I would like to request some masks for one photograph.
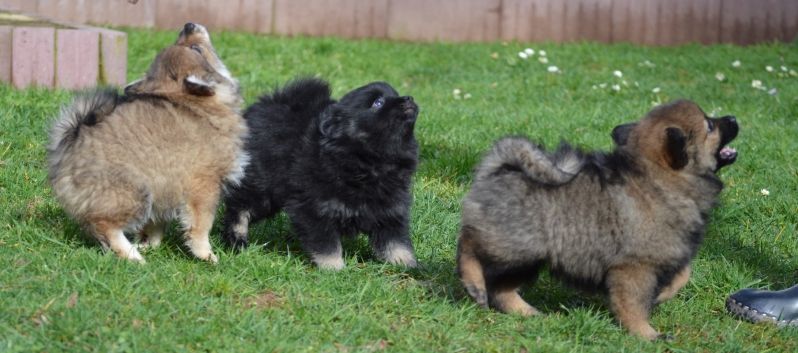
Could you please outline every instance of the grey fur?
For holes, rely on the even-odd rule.
[[[523,137],[510,137],[499,140],[479,165],[470,191],[462,201],[462,229],[458,246],[458,271],[470,295],[483,307],[491,306],[501,311],[537,315],[537,310],[522,300],[515,292],[522,283],[534,281],[540,269],[547,264],[553,275],[585,289],[603,289],[609,294],[612,309],[629,332],[652,340],[659,334],[646,323],[651,307],[672,297],[689,277],[691,260],[695,255],[702,240],[707,218],[723,186],[715,174],[718,165],[733,164],[733,159],[720,162],[720,149],[737,135],[737,125],[733,117],[708,119],[694,102],[678,101],[654,110],[635,125],[630,125],[613,135],[624,142],[611,153],[578,151],[564,142],[553,155]],[[667,130],[690,136],[683,151],[669,145]],[[671,167],[672,154],[689,155],[690,160],[677,170]],[[707,120],[725,131],[714,135],[707,133]]]

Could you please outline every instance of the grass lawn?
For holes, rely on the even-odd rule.
[[[183,246],[173,226],[162,247],[144,252],[148,265],[125,262],[103,252],[98,242],[85,236],[52,197],[46,181],[46,150],[50,121],[72,93],[59,90],[17,90],[0,85],[0,247],[0,352],[61,351],[137,352],[206,351],[266,351],[353,352],[359,351],[630,352],[741,352],[788,351],[798,347],[798,330],[746,323],[725,313],[725,295],[744,287],[782,289],[798,283],[798,76],[798,48],[793,44],[772,44],[747,47],[690,45],[673,48],[652,48],[629,45],[488,43],[484,44],[424,44],[326,38],[289,38],[222,32],[213,34],[214,45],[233,74],[240,79],[247,103],[298,74],[317,75],[332,82],[335,97],[373,80],[385,80],[422,106],[416,130],[422,162],[415,178],[411,236],[423,269],[409,270],[375,261],[363,237],[344,243],[347,268],[338,273],[317,271],[292,237],[287,220],[283,216],[251,227],[251,248],[238,255],[221,247],[218,224],[211,233],[219,265],[197,261]],[[519,133],[553,147],[562,137],[581,147],[611,149],[611,128],[645,114],[655,103],[689,97],[714,116],[736,115],[741,131],[733,146],[741,152],[737,163],[718,173],[727,186],[721,196],[721,206],[713,212],[704,243],[693,265],[694,276],[677,297],[653,310],[651,325],[676,337],[674,342],[648,343],[628,336],[613,320],[602,297],[573,290],[544,274],[538,284],[525,290],[524,297],[548,316],[531,319],[479,309],[464,291],[454,271],[460,204],[471,180],[473,166],[496,138]],[[177,31],[129,30],[129,81],[141,77],[158,51],[175,40]],[[528,46],[538,51],[526,60],[517,54]],[[544,49],[548,63],[539,62]],[[755,79],[766,89],[752,87]]]

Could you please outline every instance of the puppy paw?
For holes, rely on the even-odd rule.
[[[145,260],[136,247],[131,247],[127,252],[117,251],[115,251],[119,256],[128,260],[131,261],[137,262],[142,264],[146,264]]]
[[[669,334],[659,334],[656,339],[657,341],[672,342],[675,340],[675,337]]]
[[[211,262],[212,264],[216,264],[218,263],[218,259],[216,255],[212,253],[210,253],[209,256],[204,259],[203,260]]]
[[[402,265],[413,268],[418,267],[418,263],[413,253],[412,249],[409,249],[403,246],[396,246],[389,250],[385,257],[385,261],[393,265]]]
[[[344,259],[340,256],[332,256],[328,257],[322,256],[317,256],[313,258],[313,262],[317,265],[319,269],[324,270],[334,270],[338,271],[342,270],[345,266]]]

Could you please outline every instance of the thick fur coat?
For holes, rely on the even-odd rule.
[[[734,117],[708,118],[694,102],[681,100],[659,106],[637,122],[617,127],[612,134],[618,148],[611,152],[576,150],[565,142],[553,155],[521,136],[500,139],[479,165],[471,190],[463,200],[462,227],[458,245],[458,272],[468,292],[479,304],[503,311],[534,315],[540,313],[520,297],[517,291],[522,284],[534,281],[542,268],[547,265],[551,274],[577,286],[590,290],[604,290],[608,295],[611,309],[628,331],[647,339],[655,339],[660,334],[647,323],[652,307],[673,297],[690,277],[690,264],[702,241],[709,213],[716,204],[723,185],[715,173],[721,167],[735,162],[737,151],[723,147],[737,136],[738,126]]]
[[[114,89],[96,89],[77,95],[54,124],[49,147],[49,179],[54,194],[69,215],[75,219],[107,249],[124,258],[145,262],[137,248],[159,245],[169,221],[178,218],[186,233],[186,243],[191,252],[200,259],[217,262],[208,238],[224,183],[238,183],[249,158],[243,149],[247,128],[238,108],[241,103],[238,85],[218,58],[211,44],[207,31],[201,25],[187,24],[181,32],[176,43],[162,50],[155,59],[144,78],[129,85],[122,96]],[[123,232],[136,232],[137,243],[132,245]]]
[[[387,83],[375,82],[349,92],[338,101],[331,99],[329,84],[315,78],[298,78],[273,94],[262,96],[259,101],[248,108],[244,116],[252,133],[245,147],[252,157],[241,184],[231,188],[226,200],[223,237],[230,244],[239,248],[246,245],[249,226],[284,209],[290,221],[295,235],[314,263],[322,268],[343,269],[341,236],[366,234],[377,257],[393,264],[417,265],[409,233],[412,178],[418,164],[418,144],[414,136],[414,127],[419,109],[411,96],[401,96]]]

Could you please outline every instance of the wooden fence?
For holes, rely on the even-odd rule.
[[[593,40],[606,43],[627,42],[648,45],[675,45],[693,42],[705,43],[734,43],[743,45],[776,40],[791,43],[798,32],[798,0],[140,0],[134,5],[125,0],[0,0],[1,4],[72,22],[119,26],[152,27],[177,30],[186,22],[197,22],[216,29],[244,30],[253,32],[283,35],[338,36],[349,38],[379,38],[414,41],[487,41],[502,40],[563,42],[581,40]]]

